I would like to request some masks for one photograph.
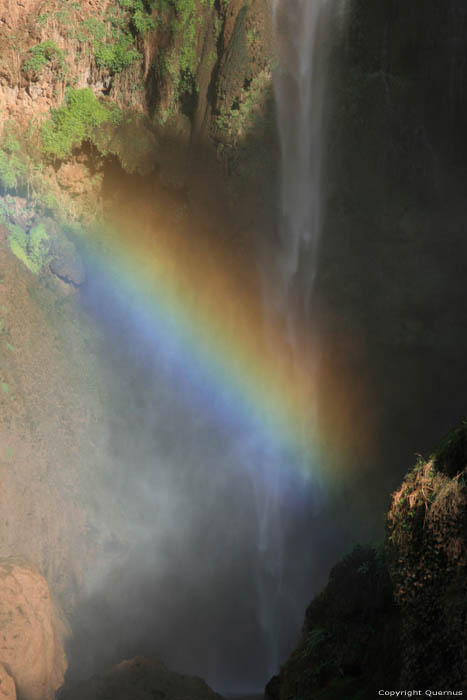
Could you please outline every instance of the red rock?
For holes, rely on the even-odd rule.
[[[16,700],[17,696],[16,693],[16,689],[14,680],[7,670],[4,665],[0,663],[0,700]]]
[[[47,582],[36,569],[16,560],[6,559],[0,565],[0,662],[8,669],[22,700],[53,700],[56,691],[63,683],[67,664],[62,642],[66,631],[66,623],[51,598]],[[6,698],[15,698],[17,694],[12,694],[7,675],[1,675],[0,696],[2,699],[3,681],[8,692]]]

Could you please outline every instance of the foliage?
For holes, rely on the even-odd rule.
[[[99,102],[90,88],[69,89],[66,95],[65,102],[60,108],[51,110],[51,117],[42,126],[42,137],[43,149],[46,154],[60,158],[64,158],[71,153],[72,149],[87,139],[92,140],[95,129],[105,122],[110,121],[115,123],[121,119],[121,112],[116,107],[110,108]]]
[[[154,21],[151,15],[151,11],[154,3],[141,0],[119,0],[119,4],[130,11],[132,16],[131,19],[131,24],[135,32],[143,36],[150,30],[154,29],[155,25]]]
[[[43,224],[39,224],[33,227],[28,234],[19,225],[8,224],[9,236],[8,240],[11,250],[16,257],[21,260],[30,271],[35,274],[39,274],[45,266],[49,260],[49,236]]]
[[[178,101],[182,95],[193,96],[200,90],[195,78],[199,63],[199,58],[197,50],[197,30],[203,18],[199,7],[214,8],[214,0],[164,0],[156,0],[159,21],[164,14],[167,21],[167,13],[171,13],[170,29],[172,38],[172,49],[161,57],[161,68],[162,72],[170,75],[172,85],[174,89],[174,102]],[[165,114],[159,116],[161,122],[166,121],[172,112],[174,105],[166,109]]]
[[[112,73],[118,73],[128,67],[141,58],[141,54],[133,45],[133,38],[128,34],[122,32],[116,41],[112,43],[108,43],[100,42],[96,44],[95,49],[96,62],[99,68],[106,68]]]
[[[28,259],[34,268],[39,271],[45,266],[49,258],[49,248],[50,244],[49,240],[49,236],[43,224],[41,223],[31,228],[29,232],[28,241]]]
[[[28,242],[26,233],[19,225],[8,224],[9,233],[9,237],[8,239],[10,248],[14,255],[24,263],[31,271],[36,272],[32,268],[27,253],[27,246]]]
[[[176,33],[183,32],[184,39],[179,56],[179,66],[182,74],[188,74],[193,77],[197,68],[196,51],[196,11],[197,9],[195,0],[174,0],[173,4],[177,18],[173,24],[173,28]],[[213,7],[213,0],[200,0],[202,6],[206,6]]]
[[[17,188],[25,174],[25,167],[20,157],[15,153],[9,153],[4,147],[0,152],[0,187],[4,190],[13,190]]]
[[[28,72],[30,71],[38,75],[47,64],[52,64],[56,66],[61,74],[65,75],[67,72],[67,67],[64,52],[57,46],[55,42],[51,40],[47,40],[35,46],[29,50],[29,58],[23,63],[23,70]]]
[[[78,28],[76,33],[76,37],[80,42],[84,43],[92,40],[98,42],[104,40],[107,32],[105,23],[97,19],[97,17],[91,16],[84,20]]]
[[[466,468],[467,464],[467,420],[464,420],[459,426],[452,430],[446,435],[443,438],[436,448],[431,458],[432,459],[435,470],[453,477]]]
[[[10,122],[7,122],[0,147],[0,188],[5,191],[10,190],[16,190],[24,180],[26,173],[26,164],[21,149],[20,142],[12,130]]]
[[[119,0],[119,6],[113,6],[108,10],[104,22],[92,16],[83,21],[77,31],[76,36],[81,43],[91,43],[98,67],[107,69],[111,73],[119,73],[143,57],[135,45],[135,36],[143,36],[155,26],[151,13],[152,4],[141,0]]]

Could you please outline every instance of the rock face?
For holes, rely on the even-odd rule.
[[[160,700],[221,700],[221,696],[210,689],[204,681],[196,677],[180,675],[169,670],[161,663],[140,657],[120,663],[115,669],[104,675],[79,684],[73,689],[63,691],[60,696],[60,700],[129,700],[152,700],[156,698]]]
[[[1,700],[16,700],[17,696],[16,693],[16,689],[14,680],[3,664],[0,663],[0,696]]]
[[[47,582],[34,568],[11,559],[3,561],[0,565],[0,697],[16,698],[15,683],[21,700],[53,700],[57,689],[62,685],[67,664],[62,642],[66,631],[66,623],[51,599]]]
[[[98,492],[99,471],[96,467],[105,444],[104,406],[92,386],[103,388],[95,361],[98,341],[90,326],[85,324],[73,298],[58,296],[8,251],[7,244],[1,241],[2,233],[0,224],[0,409],[2,417],[0,425],[0,508],[2,515],[0,534],[0,559],[15,555],[35,565],[44,575],[69,617],[73,603],[91,561],[103,558],[99,532],[99,507],[89,506],[89,494]]]
[[[467,602],[467,422],[445,438],[428,462],[421,461],[406,478],[401,488],[394,495],[388,517],[388,558],[395,598],[401,612],[401,658],[400,687],[428,687],[443,689],[459,689],[467,686],[467,629],[466,624]]]
[[[387,534],[384,550],[377,551],[370,547],[358,547],[332,570],[327,588],[309,605],[300,642],[277,676],[266,687],[266,700],[363,699],[375,697],[379,687],[461,691],[467,689],[467,499],[467,421],[446,436],[428,461],[420,460],[394,495],[387,519]]]
[[[377,551],[371,547],[358,547],[331,571],[329,582],[323,592],[314,599],[307,610],[301,638],[297,647],[283,667],[280,674],[272,679],[266,689],[265,700],[279,700],[320,698],[324,688],[331,692],[326,698],[374,698],[384,678],[385,683],[396,681],[398,665],[398,612],[394,603],[390,581],[382,550]]]

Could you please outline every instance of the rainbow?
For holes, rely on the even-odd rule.
[[[88,266],[125,317],[131,319],[131,327],[136,328],[154,354],[154,362],[166,368],[177,390],[190,410],[207,415],[214,425],[226,429],[231,437],[240,436],[273,460],[285,462],[294,475],[306,481],[320,477],[323,449],[332,449],[318,437],[324,426],[317,423],[313,390],[313,380],[318,362],[318,352],[310,336],[303,333],[292,349],[283,320],[265,309],[256,269],[244,259],[236,258],[233,246],[212,236],[187,234],[174,227],[158,222],[135,207],[135,217],[121,216],[117,223],[87,232],[85,247]]]

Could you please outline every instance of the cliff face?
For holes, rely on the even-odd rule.
[[[249,216],[261,217],[266,202],[260,187],[271,187],[271,164],[274,159],[274,119],[270,93],[272,53],[269,4],[264,0],[219,2],[211,0],[91,0],[80,3],[69,0],[0,0],[0,406],[0,452],[2,525],[0,533],[0,556],[16,554],[40,568],[71,619],[92,572],[105,571],[110,563],[128,549],[128,527],[124,505],[102,496],[112,468],[108,455],[113,411],[107,388],[118,385],[119,377],[107,376],[98,330],[80,311],[74,295],[85,280],[85,271],[79,256],[78,226],[96,222],[111,210],[115,221],[123,201],[131,208],[137,200],[135,192],[158,213],[157,222],[167,228],[186,227],[195,236],[205,225],[211,211],[220,212],[210,230],[223,235],[229,203],[246,191],[255,204]],[[246,241],[247,234],[238,215],[234,221]]]
[[[38,567],[69,612],[72,607],[90,562],[105,554],[99,517],[103,504],[91,503],[90,494],[95,493],[104,474],[98,474],[95,467],[99,451],[105,443],[106,389],[100,378],[97,357],[99,339],[73,302],[72,296],[63,293],[60,279],[49,278],[48,285],[34,275],[11,252],[2,234],[8,233],[0,225],[0,408],[2,419],[0,423],[0,456],[2,525],[0,532],[0,557],[18,556]],[[112,535],[108,532],[103,538],[111,541]]]
[[[270,94],[272,51],[269,3],[265,0],[218,2],[211,0],[127,0],[119,2],[96,0],[81,3],[35,0],[20,3],[4,0],[0,4],[0,108],[3,116],[0,131],[0,188],[10,192],[27,190],[40,206],[53,209],[52,197],[75,216],[97,213],[104,158],[115,153],[125,171],[147,173],[158,169],[161,177],[169,186],[182,187],[187,183],[194,152],[198,163],[200,153],[206,152],[212,167],[258,178],[263,166],[254,147],[265,132],[274,141]],[[92,144],[93,154],[80,152],[83,143]]]
[[[388,560],[395,598],[401,613],[400,645],[402,650],[400,676],[400,687],[429,687],[441,689],[465,689],[467,681],[467,605],[467,424],[465,423],[445,438],[428,462],[420,461],[393,497],[388,517]]]
[[[379,528],[386,496],[402,478],[415,446],[428,452],[434,435],[441,435],[465,413],[465,329],[461,315],[464,293],[460,261],[467,257],[465,185],[465,124],[467,116],[467,93],[464,88],[467,63],[465,44],[459,37],[466,25],[466,6],[454,0],[441,4],[428,1],[423,9],[397,0],[374,3],[369,0],[349,0],[339,31],[332,32],[328,89],[327,140],[323,189],[326,201],[315,292],[315,308],[321,308],[325,327],[344,329],[361,343],[349,351],[350,342],[345,344],[343,363],[353,362],[352,371],[364,385],[377,387],[377,395],[362,423],[377,425],[382,467],[371,464],[368,475],[355,490],[356,511]],[[379,499],[368,498],[369,491]]]
[[[387,518],[387,533],[384,548],[358,547],[333,569],[327,587],[308,607],[300,643],[277,675],[266,687],[267,700],[365,698],[374,698],[379,688],[404,689],[410,688],[459,691],[467,688],[466,648],[467,640],[466,618],[467,570],[467,426],[465,422],[445,438],[428,461],[420,460],[394,495]]]

